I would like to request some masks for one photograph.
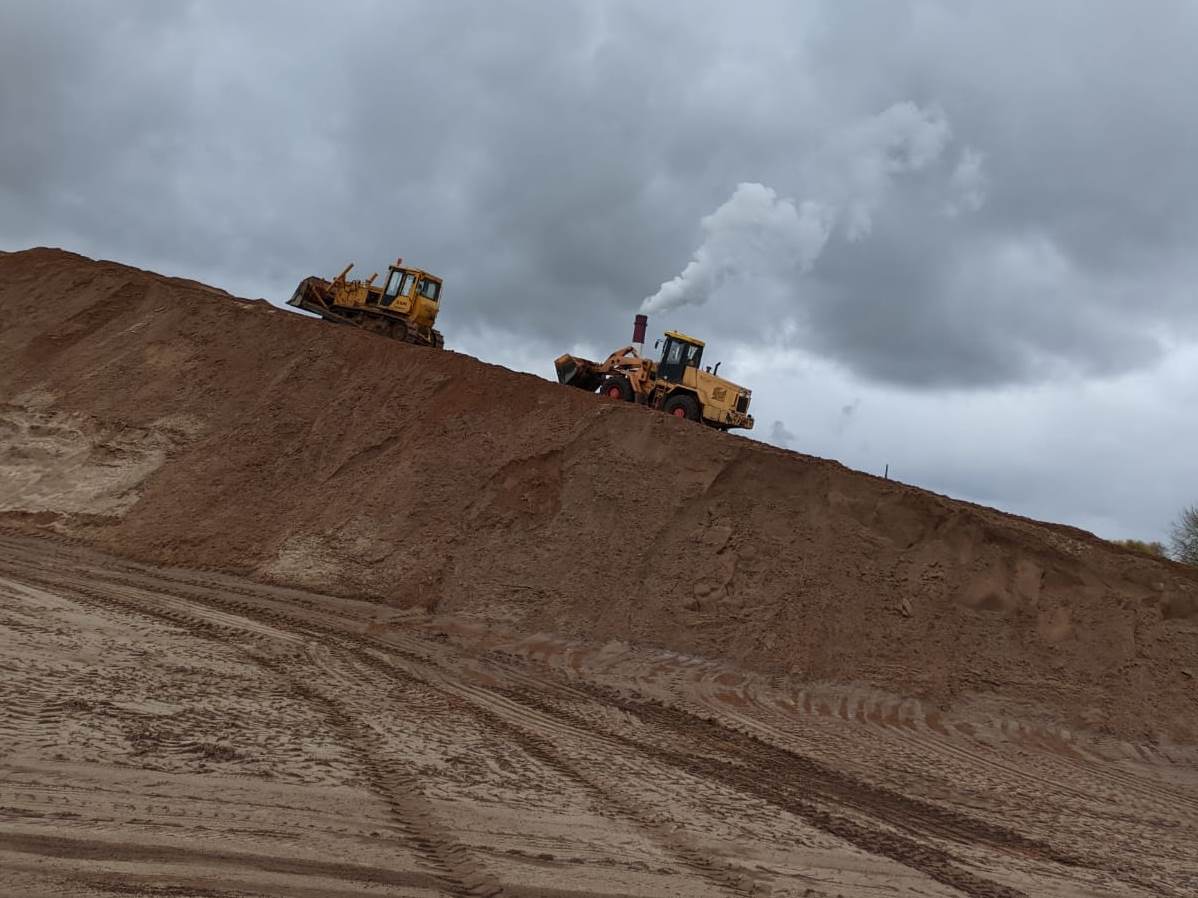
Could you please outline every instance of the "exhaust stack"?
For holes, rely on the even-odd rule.
[[[647,315],[643,314],[636,314],[634,321],[634,326],[632,342],[638,354],[643,356],[644,352],[644,342],[646,337],[647,325]]]

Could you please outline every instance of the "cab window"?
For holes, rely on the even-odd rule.
[[[663,363],[670,365],[679,365],[697,368],[701,357],[702,347],[694,344],[685,343],[671,338],[667,344]]]
[[[430,279],[422,278],[419,283],[418,290],[421,295],[433,301],[438,299],[440,284]]]
[[[387,282],[384,293],[388,297],[394,297],[400,295],[409,295],[412,283],[415,275],[397,270],[392,270]]]

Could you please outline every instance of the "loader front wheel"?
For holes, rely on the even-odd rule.
[[[666,399],[662,406],[662,410],[668,415],[693,421],[699,420],[700,416],[699,404],[693,396],[685,393],[676,393]]]
[[[619,401],[629,402],[633,400],[634,394],[632,387],[628,379],[622,376],[611,376],[604,381],[599,390],[600,395]]]

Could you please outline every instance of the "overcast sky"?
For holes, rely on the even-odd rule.
[[[300,278],[357,263],[365,275],[399,255],[447,279],[441,325],[450,348],[550,377],[554,355],[569,349],[602,355],[629,339],[632,315],[652,296],[651,331],[674,327],[704,336],[722,373],[754,389],[755,437],[913,483],[1020,513],[1077,524],[1109,537],[1162,538],[1181,505],[1198,502],[1198,302],[1198,114],[1198,3],[1073,0],[812,0],[808,2],[452,2],[207,2],[0,2],[0,249],[52,245],[205,281],[239,294],[284,300]]]

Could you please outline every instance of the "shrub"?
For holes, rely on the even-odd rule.
[[[1167,553],[1166,546],[1162,543],[1154,541],[1150,542],[1134,539],[1116,540],[1117,545],[1148,555],[1158,557],[1167,557]]]

